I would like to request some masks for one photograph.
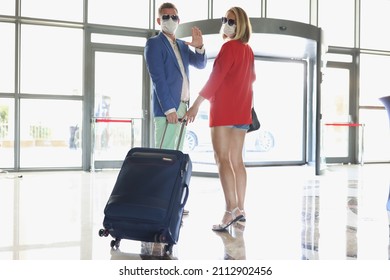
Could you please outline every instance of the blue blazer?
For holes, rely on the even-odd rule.
[[[155,117],[165,116],[164,112],[175,107],[177,111],[180,104],[183,79],[178,62],[173,49],[170,43],[164,34],[161,32],[157,35],[148,39],[144,51],[144,55],[149,73],[152,80],[153,90],[153,113]],[[199,69],[205,68],[207,62],[207,58],[206,54],[200,54],[191,50],[187,44],[182,40],[176,38],[176,42],[181,55],[186,74],[189,80],[189,64]]]

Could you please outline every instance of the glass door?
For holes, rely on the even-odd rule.
[[[259,131],[249,134],[245,143],[244,160],[247,165],[275,165],[296,164],[315,163],[317,172],[318,153],[317,144],[319,136],[319,110],[318,106],[320,61],[318,57],[322,50],[319,46],[322,36],[321,29],[305,23],[267,18],[251,18],[252,34],[250,43],[256,58],[256,70],[257,80],[254,86],[255,93],[254,104],[262,125]],[[186,149],[189,153],[194,164],[193,170],[203,172],[215,172],[215,168],[208,126],[208,106],[207,102],[200,110],[194,125],[187,127]],[[197,26],[202,30],[207,53],[210,60],[206,70],[191,71],[191,100],[193,100],[208,78],[212,68],[212,63],[211,59],[216,57],[223,42],[220,35],[220,20],[214,19],[196,22]],[[187,41],[191,41],[191,31],[194,23],[182,23],[176,33],[177,37]],[[296,30],[302,31],[297,34]]]
[[[351,102],[351,66],[345,63],[335,64],[328,63],[323,77],[322,90],[322,111],[324,151],[327,163],[356,163],[355,152],[356,143],[350,139],[355,139],[354,133],[359,133],[360,126],[356,121],[356,114],[353,112]]]
[[[101,50],[97,50],[93,52],[94,62],[94,75],[93,80],[94,96],[94,110],[91,122],[91,169],[114,168],[120,168],[124,158],[131,147],[135,146],[141,146],[142,124],[143,112],[142,114],[143,94],[143,58],[142,53],[138,53],[123,51]]]
[[[306,160],[304,155],[306,123],[306,88],[305,86],[307,82],[306,71],[307,64],[303,61],[294,61],[278,58],[280,59],[259,59],[255,61],[255,66],[257,78],[253,86],[254,94],[254,106],[261,124],[261,128],[257,131],[248,134],[246,138],[245,147],[245,157],[244,159],[246,163],[302,163]]]

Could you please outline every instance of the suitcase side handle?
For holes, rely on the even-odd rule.
[[[186,124],[187,120],[183,118],[179,118],[179,122],[181,122],[180,134],[179,135],[179,140],[177,144],[176,150],[179,150],[180,145],[185,124]],[[160,149],[162,149],[163,142],[165,137],[168,126],[168,121],[167,119],[166,124],[163,133],[162,138],[160,144]]]
[[[183,188],[183,193],[181,201],[181,207],[185,208],[184,207],[187,201],[189,194],[189,187],[186,183]]]

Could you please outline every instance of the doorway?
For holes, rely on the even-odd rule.
[[[312,164],[316,166],[316,174],[320,173],[319,146],[320,132],[318,107],[320,91],[318,75],[320,74],[321,30],[312,26],[300,23],[273,19],[251,19],[253,31],[250,43],[256,58],[255,64],[257,79],[254,85],[254,105],[262,125],[259,131],[249,134],[246,140],[244,152],[244,160],[246,165],[250,166],[273,165],[295,165]],[[199,121],[193,125],[195,132],[190,136],[191,142],[189,153],[195,163],[194,170],[204,172],[212,172],[214,161],[210,145],[204,145],[210,143],[207,118],[208,108],[205,106],[200,108]],[[220,20],[215,19],[197,22],[197,26],[204,30],[204,41],[209,59],[216,57],[223,42],[219,36]],[[193,100],[208,78],[213,64],[210,60],[205,70],[191,71],[191,92]],[[192,23],[184,23],[175,35],[184,40],[190,40]],[[199,138],[195,130],[202,121],[204,129],[197,129],[205,135]],[[297,34],[295,30],[306,30]]]
[[[143,109],[143,71],[144,65],[142,52],[136,52],[129,50],[126,47],[122,49],[114,48],[95,48],[93,52],[93,75],[92,80],[93,96],[93,102],[94,106],[91,121],[91,170],[107,168],[120,168],[127,153],[133,146],[142,146]]]
[[[360,157],[362,152],[359,140],[361,141],[362,137],[362,130],[365,127],[359,123],[357,119],[357,114],[354,109],[357,107],[353,103],[356,98],[353,98],[354,91],[352,78],[353,64],[344,62],[328,62],[327,67],[324,72],[321,92],[322,94],[322,106],[323,134],[324,152],[327,163],[341,164],[342,163],[357,163],[361,161]]]

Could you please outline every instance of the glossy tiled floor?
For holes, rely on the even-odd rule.
[[[386,207],[389,191],[390,165],[379,165],[367,164],[363,166],[329,166],[324,176],[315,176],[313,168],[304,166],[248,168],[247,222],[237,224],[230,232],[216,233],[211,230],[212,224],[220,222],[224,209],[222,192],[217,178],[191,177],[190,196],[186,207],[191,213],[184,218],[178,244],[174,246],[172,256],[163,256],[162,245],[123,240],[118,251],[111,250],[109,237],[100,237],[97,232],[102,226],[103,210],[119,170],[90,173],[86,172],[28,172],[17,174],[0,174],[0,219],[1,223],[0,260],[46,260],[50,259],[59,260],[159,259],[169,258],[181,260],[212,260],[235,259],[260,260],[345,260],[349,259],[370,260],[389,260],[389,219]]]

